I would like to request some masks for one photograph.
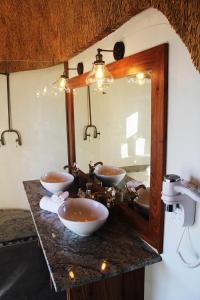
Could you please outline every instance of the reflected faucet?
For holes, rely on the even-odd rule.
[[[99,134],[100,137],[100,132],[97,131],[97,127],[94,125],[90,124],[90,125],[85,126],[84,130],[83,139],[86,140],[87,140],[87,138],[91,136],[91,134],[87,132],[89,128],[93,128],[94,129],[93,132],[93,138],[97,138]]]
[[[92,124],[91,107],[90,91],[90,87],[88,86],[87,85],[88,97],[88,101],[89,117],[89,123],[88,125],[84,127],[83,138],[85,140],[87,140],[88,136],[90,139],[91,135],[88,131],[89,128],[93,128],[93,138],[98,138],[96,137],[100,136],[100,131],[99,133],[96,126]]]
[[[6,145],[5,138],[5,134],[8,133],[15,133],[17,136],[16,142],[20,147],[22,144],[22,140],[21,135],[19,131],[12,128],[11,110],[10,95],[10,86],[9,73],[0,73],[1,75],[5,75],[7,78],[7,98],[8,116],[8,129],[3,131],[1,134],[0,141],[0,142],[3,146]]]
[[[99,165],[103,165],[103,162],[99,161],[95,163],[92,163],[90,160],[89,167],[89,174],[92,178],[94,175],[94,171],[96,166]]]

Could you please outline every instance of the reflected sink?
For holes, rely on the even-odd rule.
[[[120,183],[124,178],[126,174],[126,171],[123,169],[118,167],[103,165],[99,165],[95,168],[94,172],[95,176],[101,181],[102,181],[104,185],[109,186],[116,185]]]
[[[69,229],[75,233],[81,236],[88,236],[100,228],[106,221],[108,217],[109,213],[108,209],[103,205],[95,200],[83,198],[70,198],[60,206],[58,210],[58,215],[62,223]]]

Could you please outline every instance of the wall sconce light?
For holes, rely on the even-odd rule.
[[[65,91],[68,93],[70,90],[68,81],[69,79],[66,73],[64,72],[53,84],[54,87],[60,91],[60,92]],[[77,70],[78,75],[79,75],[83,74],[84,70],[84,66],[82,62],[80,62],[79,64],[78,62],[77,68],[69,68],[66,70]]]
[[[151,79],[151,75],[150,72],[144,73],[145,72],[140,72],[138,73],[133,75],[129,77],[128,82],[132,84],[132,83],[134,84],[135,83],[140,85],[144,85],[145,84],[147,80]]]
[[[123,42],[116,42],[114,46],[113,50],[107,50],[98,48],[97,51],[96,59],[93,64],[93,67],[91,71],[88,75],[86,79],[86,84],[89,85],[94,85],[94,90],[101,91],[99,92],[104,92],[109,86],[113,81],[114,79],[112,75],[108,70],[103,59],[103,54],[102,56],[101,52],[113,52],[113,55],[115,60],[119,60],[123,58],[124,56],[125,50],[125,46]]]

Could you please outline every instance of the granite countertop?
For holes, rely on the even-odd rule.
[[[111,212],[108,220],[104,226],[90,237],[81,237],[73,233],[65,227],[60,221],[57,215],[40,209],[39,202],[43,196],[48,194],[38,180],[24,182],[24,186],[26,191],[32,214],[43,251],[46,260],[56,292],[77,286],[90,283],[117,275],[126,272],[135,270],[157,262],[161,261],[161,257],[155,252],[145,243],[136,236],[131,226],[120,220],[118,216]]]
[[[31,216],[31,214],[28,210],[18,209],[0,209],[0,247],[13,244],[19,242],[17,241],[26,240],[37,235],[35,229]]]

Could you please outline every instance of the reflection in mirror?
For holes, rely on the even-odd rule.
[[[91,160],[94,164],[98,161],[102,161],[104,165],[109,165],[124,168],[127,173],[126,181],[134,179],[143,183],[146,187],[150,187],[150,164],[151,142],[151,81],[150,76],[142,80],[138,81],[135,75],[130,78],[126,77],[115,80],[108,90],[106,94],[96,92],[90,89],[91,114],[90,120],[88,94],[87,91],[88,87],[77,88],[74,92],[74,107],[75,129],[76,160],[80,169],[87,173],[89,172],[89,164]],[[95,139],[93,128],[88,128],[87,132],[88,134],[86,141],[83,137],[84,128],[90,123],[91,119],[100,134]],[[144,196],[138,201],[138,205],[147,210],[149,206],[148,197]]]
[[[109,164],[125,168],[129,176],[141,181],[150,186],[150,192],[143,194],[139,207],[146,210],[146,216],[138,214],[136,198],[121,203],[122,199],[126,200],[123,196],[123,191],[117,191],[119,197],[109,197],[109,199],[115,198],[118,211],[133,225],[134,230],[145,240],[160,252],[162,251],[163,231],[163,208],[160,198],[163,176],[166,172],[167,99],[168,77],[168,44],[163,44],[129,56],[107,65],[115,80],[105,94],[94,93],[91,88],[92,123],[101,134],[94,138],[94,128],[89,128],[87,139],[83,141],[83,129],[89,124],[87,104],[87,88],[79,88],[85,86],[87,73],[69,79],[70,93],[66,95],[68,139],[68,160],[70,171],[73,171],[74,162],[88,174],[88,166],[89,162],[103,161],[104,165]],[[99,191],[105,194],[105,188],[95,185],[95,191]],[[88,181],[90,177],[80,171],[81,177]],[[144,79],[141,72],[150,71]],[[89,171],[93,171],[92,165]],[[131,178],[126,178],[129,182]]]

